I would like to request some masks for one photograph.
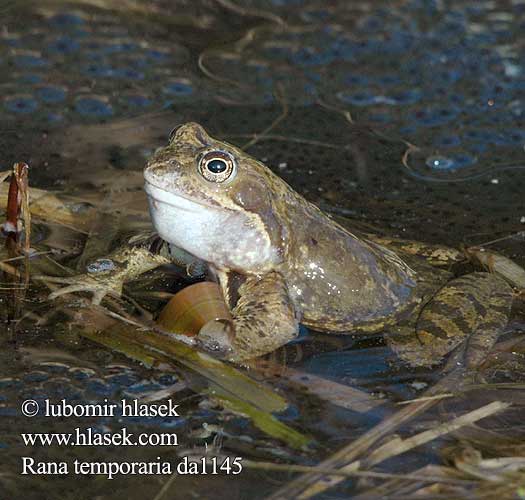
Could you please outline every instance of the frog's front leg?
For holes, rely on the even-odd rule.
[[[253,276],[243,277],[234,273],[218,273],[218,278],[226,300],[230,307],[233,320],[232,324],[225,327],[216,322],[204,326],[198,337],[199,341],[207,347],[211,346],[220,351],[225,358],[231,361],[239,362],[269,353],[282,346],[292,340],[298,335],[299,324],[295,308],[290,298],[286,284],[282,276],[274,271],[259,277]]]
[[[504,281],[493,274],[480,272],[475,272],[455,279],[446,284],[422,309],[414,325],[399,328],[397,334],[388,339],[390,346],[399,356],[413,366],[430,366],[441,362],[446,354],[457,348],[462,348],[463,363],[467,369],[475,368],[481,364],[495,343],[499,335],[505,327],[509,318],[513,294],[512,288]]]
[[[88,273],[79,276],[65,277],[35,276],[35,278],[52,283],[58,283],[68,285],[51,293],[48,298],[52,299],[66,294],[78,292],[87,292],[92,294],[92,304],[99,304],[106,295],[120,296],[124,283],[160,266],[171,262],[165,254],[151,252],[148,246],[140,246],[128,246],[117,249],[110,255],[87,266]]]

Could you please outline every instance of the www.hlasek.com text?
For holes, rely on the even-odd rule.
[[[117,431],[101,432],[96,431],[92,428],[75,428],[73,432],[65,433],[21,433],[21,437],[25,446],[72,446],[76,447],[91,446],[177,446],[179,443],[177,434],[169,432],[163,433],[147,432],[149,433],[134,433],[130,432],[124,427]]]

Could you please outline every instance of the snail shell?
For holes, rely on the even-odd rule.
[[[157,321],[162,328],[173,333],[182,334],[190,336],[196,336],[204,325],[209,322],[215,320],[224,320],[231,322],[232,318],[224,300],[220,287],[216,282],[204,281],[188,286],[173,296],[163,309],[160,314]]]

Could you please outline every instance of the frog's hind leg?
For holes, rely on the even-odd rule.
[[[445,285],[422,309],[415,325],[415,335],[403,335],[393,339],[392,347],[400,356],[411,364],[429,366],[441,362],[446,354],[461,346],[463,362],[466,368],[476,368],[485,358],[508,322],[512,300],[513,289],[504,281],[493,274],[477,272],[454,279]]]
[[[440,268],[448,268],[460,262],[466,261],[466,256],[464,252],[447,246],[426,243],[413,240],[408,240],[393,238],[381,237],[371,234],[366,234],[366,238],[375,243],[382,245],[396,252],[403,258],[415,257],[426,262],[432,266]]]
[[[218,277],[226,300],[230,304],[233,321],[232,325],[221,325],[213,321],[203,327],[199,333],[198,340],[207,348],[216,351],[230,361],[239,362],[251,359],[271,352],[297,337],[299,329],[299,325],[294,305],[289,295],[285,281],[279,273],[271,272],[260,277],[250,276],[246,278],[234,273],[219,273]]]

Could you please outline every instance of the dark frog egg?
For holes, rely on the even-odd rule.
[[[101,64],[94,62],[96,63],[91,63],[87,65],[83,68],[83,72],[87,75],[91,77],[97,78],[101,78],[112,77],[114,73],[114,68],[106,64]]]
[[[25,73],[27,74],[13,75],[13,77],[21,83],[26,84],[32,84],[30,85],[42,83],[41,82],[43,81],[43,76],[38,74],[32,73]]]
[[[61,123],[64,119],[64,116],[58,113],[48,113],[46,117],[49,123],[52,124],[57,124]]]
[[[417,89],[407,89],[409,90],[399,92],[389,96],[390,104],[401,105],[408,105],[413,104],[417,102],[422,98],[422,94],[421,90]]]
[[[64,373],[68,371],[70,367],[66,364],[58,362],[50,361],[45,361],[47,362],[43,362],[38,365],[42,370],[45,370],[51,373],[59,374]]]
[[[114,393],[119,389],[118,385],[113,383],[109,383],[99,378],[92,378],[87,381],[85,386],[88,391],[99,396],[110,396]]]
[[[24,376],[24,382],[31,383],[38,382],[42,382],[47,380],[50,378],[50,374],[44,371],[33,371],[26,373]]]
[[[125,388],[131,386],[139,381],[139,377],[135,373],[127,371],[123,371],[123,372],[112,374],[105,377],[105,380],[109,383],[117,386],[121,388]]]
[[[461,142],[461,138],[455,135],[440,135],[442,136],[438,136],[434,141],[434,144],[439,147],[453,147],[458,146]]]
[[[68,370],[72,378],[73,378],[77,380],[84,380],[94,376],[96,373],[95,371],[89,368],[81,367],[73,367]]]
[[[458,114],[458,110],[451,108],[433,108],[428,109],[424,109],[418,110],[413,113],[413,118],[415,122],[423,126],[432,127],[442,125],[451,121],[456,118]]]
[[[368,119],[372,122],[381,123],[385,123],[385,124],[391,121],[391,118],[389,114],[385,113],[372,113],[368,115]]]
[[[133,41],[129,40],[119,40],[105,46],[102,50],[103,53],[108,54],[127,52],[137,52],[140,48],[139,44]]]
[[[10,377],[7,377],[0,379],[0,389],[13,388],[17,388],[21,387],[22,384],[20,380],[16,378]]]
[[[194,91],[192,84],[189,80],[185,79],[175,79],[169,81],[164,85],[163,90],[164,93],[171,96],[187,96],[191,95]]]
[[[130,80],[143,80],[145,77],[144,73],[133,68],[127,67],[120,67],[114,69],[111,76],[118,78]]]
[[[84,96],[76,99],[75,104],[75,110],[81,115],[86,117],[101,118],[108,117],[113,115],[113,108],[106,98],[99,96]]]
[[[35,89],[35,94],[38,99],[46,103],[51,104],[58,103],[64,101],[66,97],[67,93],[66,88],[62,87],[50,85],[44,85]]]
[[[83,392],[81,389],[72,384],[68,378],[62,377],[57,377],[44,382],[42,385],[42,390],[48,399],[61,399],[63,398],[71,400],[78,400],[82,398]]]
[[[131,385],[126,388],[125,394],[130,397],[133,397],[139,394],[145,393],[149,393],[157,391],[163,388],[163,386],[157,382],[150,380],[144,379],[138,381]]]
[[[170,57],[171,53],[167,50],[157,49],[150,49],[145,52],[146,57],[150,59],[157,62],[163,62],[167,61]]]
[[[173,385],[178,382],[179,382],[179,378],[174,374],[172,373],[165,373],[157,377],[157,382],[163,385],[164,386],[168,386]]]
[[[80,46],[78,41],[68,36],[62,36],[50,42],[46,48],[46,51],[50,54],[70,54],[76,52]]]
[[[36,111],[38,108],[38,103],[32,96],[28,95],[13,95],[5,98],[4,103],[4,107],[9,111],[15,113],[27,114]]]
[[[335,57],[335,53],[331,52],[327,50],[319,50],[314,47],[303,47],[293,53],[290,58],[292,64],[299,66],[324,65],[328,64],[333,61]]]
[[[152,100],[148,97],[144,95],[138,94],[131,94],[123,96],[123,100],[124,104],[131,108],[144,108],[152,105]]]
[[[49,66],[49,62],[45,59],[37,52],[20,52],[15,54],[12,58],[14,65],[20,68],[43,68]]]
[[[461,168],[468,167],[475,164],[478,160],[476,156],[471,155],[467,153],[460,153],[462,154],[458,154],[453,157],[454,162],[457,167],[455,168]]]
[[[341,101],[358,106],[367,106],[375,104],[378,102],[377,96],[365,90],[357,92],[351,93],[344,91],[337,93],[337,96]]]
[[[60,27],[73,27],[81,25],[85,23],[85,20],[82,15],[72,12],[64,12],[62,13],[58,13],[52,16],[49,20],[50,24]]]

